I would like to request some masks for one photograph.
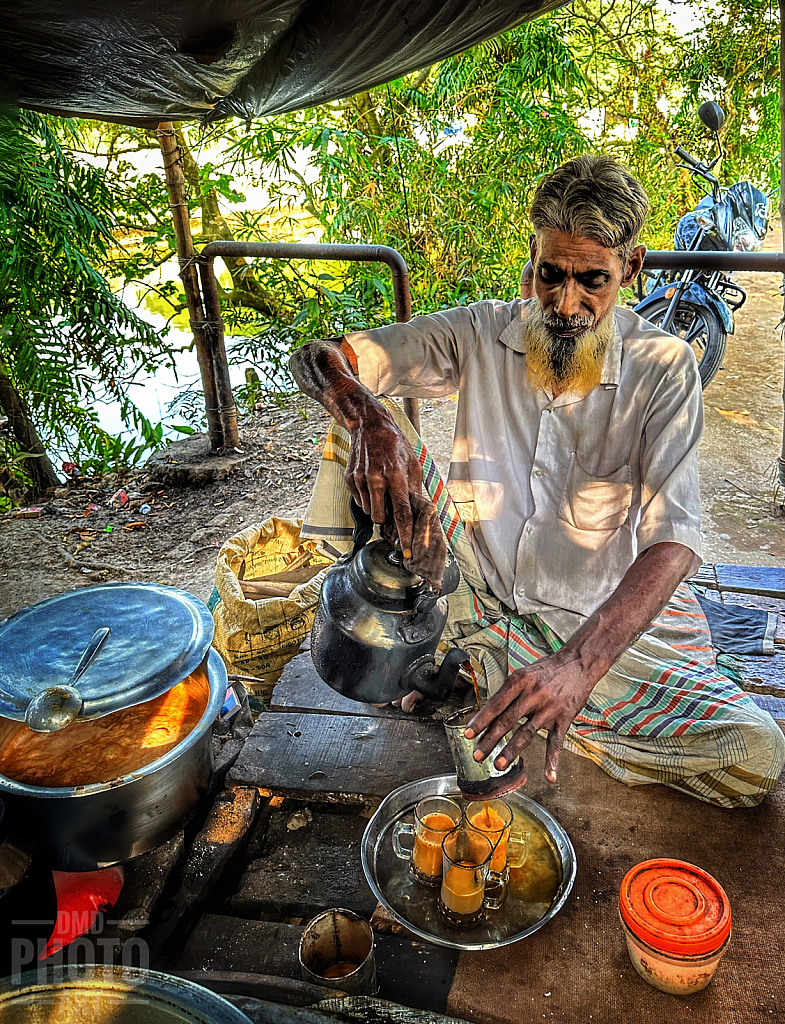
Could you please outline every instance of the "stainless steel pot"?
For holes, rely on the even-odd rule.
[[[53,868],[66,871],[94,870],[134,858],[170,839],[192,816],[209,787],[213,771],[212,727],[226,694],[227,672],[220,655],[211,649],[201,664],[209,679],[210,696],[203,714],[196,726],[180,743],[159,759],[131,773],[108,782],[74,787],[35,787],[0,775],[0,795],[19,820],[27,822],[44,837]]]
[[[171,975],[140,968],[83,964],[69,964],[0,979],[0,1024],[72,1024],[77,1021],[110,1021],[114,1024],[209,1024],[250,1024],[249,1018],[227,1000],[197,984]]]

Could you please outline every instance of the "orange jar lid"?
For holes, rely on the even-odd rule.
[[[727,895],[715,878],[700,868],[686,862],[666,858],[649,860],[638,864],[625,875],[620,888],[620,911],[622,919],[634,935],[653,948],[664,952],[685,955],[699,955],[712,952],[720,948],[729,936],[731,928],[731,909]]]

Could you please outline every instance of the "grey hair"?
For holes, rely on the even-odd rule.
[[[625,167],[611,157],[599,155],[581,155],[569,161],[543,178],[536,189],[530,211],[530,218],[536,232],[546,228],[589,238],[608,248],[615,250],[623,265],[627,264],[649,209],[649,199],[642,186]]]

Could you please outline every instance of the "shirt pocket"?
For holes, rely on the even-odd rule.
[[[576,529],[594,531],[611,531],[619,529],[627,520],[633,495],[632,472],[630,465],[625,465],[605,476],[592,475],[581,466],[576,452],[572,452],[566,480],[560,503],[558,517]]]

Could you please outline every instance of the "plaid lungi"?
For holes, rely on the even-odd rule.
[[[629,785],[659,782],[721,807],[755,806],[775,786],[785,760],[785,738],[773,718],[717,669],[706,619],[690,588],[682,583],[647,632],[634,642],[597,684],[567,733],[565,747],[596,762],[607,774]],[[437,506],[443,531],[461,569],[461,583],[449,600],[449,615],[443,639],[464,649],[470,656],[487,696],[498,691],[509,673],[559,649],[564,641],[537,615],[515,615],[488,590],[465,529],[436,466],[425,445],[394,401],[382,399],[416,452],[423,469],[424,487]],[[337,554],[351,547],[352,525],[344,476],[350,445],[349,433],[334,423],[326,440],[324,455],[300,536],[320,540],[327,550]]]

